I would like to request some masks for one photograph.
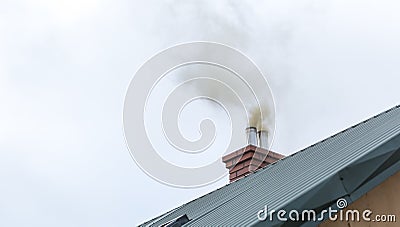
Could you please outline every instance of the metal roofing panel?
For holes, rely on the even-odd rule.
[[[244,178],[227,185],[219,189],[179,207],[174,210],[143,224],[143,226],[157,226],[185,214],[189,217],[190,221],[184,226],[230,226],[234,225],[245,226],[257,224],[257,212],[266,205],[272,209],[277,210],[287,206],[299,206],[306,203],[305,199],[308,192],[311,196],[311,191],[326,184],[328,180],[333,180],[337,174],[345,168],[362,160],[368,160],[367,156],[375,151],[381,152],[389,152],[393,147],[389,149],[384,146],[391,140],[397,150],[400,146],[398,142],[400,135],[400,105],[393,108],[343,131],[264,168]],[[328,196],[338,196],[325,193],[325,198],[321,198],[321,203],[329,201]],[[315,203],[320,201],[311,201]]]

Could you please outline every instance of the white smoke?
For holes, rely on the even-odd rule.
[[[260,21],[256,18],[263,18],[259,14],[270,13],[272,21],[275,12],[267,9],[263,12],[258,11],[257,6],[244,1],[237,2],[227,1],[204,2],[202,1],[184,1],[174,0],[170,2],[169,7],[160,9],[159,16],[159,22],[163,25],[164,29],[158,31],[154,31],[156,36],[161,36],[160,39],[167,40],[168,45],[197,40],[217,42],[231,46],[243,52],[252,59],[260,68],[266,76],[269,83],[273,83],[279,86],[283,84],[288,85],[285,81],[285,76],[290,68],[282,62],[276,62],[274,55],[281,55],[285,53],[286,45],[290,37],[291,23],[279,21],[274,22],[268,21]],[[275,110],[272,101],[272,96],[267,100],[258,100],[258,103],[249,96],[249,100],[245,100],[248,111],[248,121],[244,126],[252,126],[272,132],[274,129]],[[194,89],[201,89],[201,92],[214,97],[223,96],[215,86],[211,83],[205,88],[199,88],[193,83]],[[278,79],[272,80],[267,73],[278,67],[281,72]],[[243,89],[243,82],[232,81],[231,85],[239,89]],[[263,84],[255,90],[264,91],[269,90]],[[178,78],[175,82],[180,82],[182,78]],[[170,20],[163,20],[166,16]],[[237,103],[232,102],[231,105],[237,105]],[[230,97],[224,97],[226,101]],[[173,34],[172,39],[170,34]]]

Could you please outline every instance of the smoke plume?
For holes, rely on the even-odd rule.
[[[159,20],[165,29],[161,31],[155,31],[155,35],[162,36],[162,39],[168,40],[168,45],[195,40],[212,41],[228,45],[242,51],[256,62],[262,71],[268,70],[268,73],[273,67],[286,68],[281,71],[288,71],[283,62],[275,62],[274,53],[280,55],[284,52],[284,48],[290,37],[290,24],[275,23],[259,21],[256,15],[258,13],[256,8],[246,2],[219,1],[215,2],[185,1],[170,1],[170,7],[166,9],[162,9]],[[269,99],[256,101],[249,95],[247,100],[243,100],[248,111],[248,123],[244,118],[245,126],[251,126],[270,131],[274,130],[275,110],[272,101],[272,94],[268,94]],[[230,98],[221,93],[212,83],[205,87],[198,87],[193,83],[193,89],[205,95],[216,97],[223,97],[226,101]],[[232,81],[233,90],[238,90],[243,89],[243,85],[241,81]],[[175,80],[177,83],[188,78],[183,74]],[[268,90],[263,84],[255,90],[263,91]],[[276,84],[287,84],[281,81],[285,80],[281,74],[279,80]],[[238,103],[233,102],[229,102],[225,105],[238,105]],[[196,75],[195,69],[187,74]],[[174,40],[168,38],[169,34],[173,34]],[[164,17],[173,18],[173,20],[163,20]],[[267,81],[271,82],[270,77]]]

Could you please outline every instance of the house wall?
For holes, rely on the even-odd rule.
[[[360,216],[360,222],[354,221],[347,222],[345,221],[335,221],[327,220],[319,225],[321,227],[362,227],[366,226],[373,227],[383,227],[387,226],[389,227],[400,226],[400,172],[397,172],[396,174],[390,177],[381,184],[376,187],[372,190],[364,195],[344,209],[344,212],[349,209],[355,209],[362,213],[365,209],[369,209],[373,212],[370,216],[371,220],[375,218],[375,214],[392,214],[396,215],[396,222],[370,222],[362,221]]]

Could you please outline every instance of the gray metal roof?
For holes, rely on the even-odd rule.
[[[268,221],[260,222],[257,218],[257,212],[267,204],[270,210],[288,209],[308,209],[321,210],[335,205],[338,198],[346,198],[349,203],[355,200],[392,175],[400,170],[400,106],[395,107],[302,150],[241,179],[181,206],[147,222],[143,223],[142,226],[158,226],[182,215],[186,214],[190,221],[184,226],[247,226],[252,225],[259,226],[315,226],[319,223],[311,222],[296,223],[290,222]]]

